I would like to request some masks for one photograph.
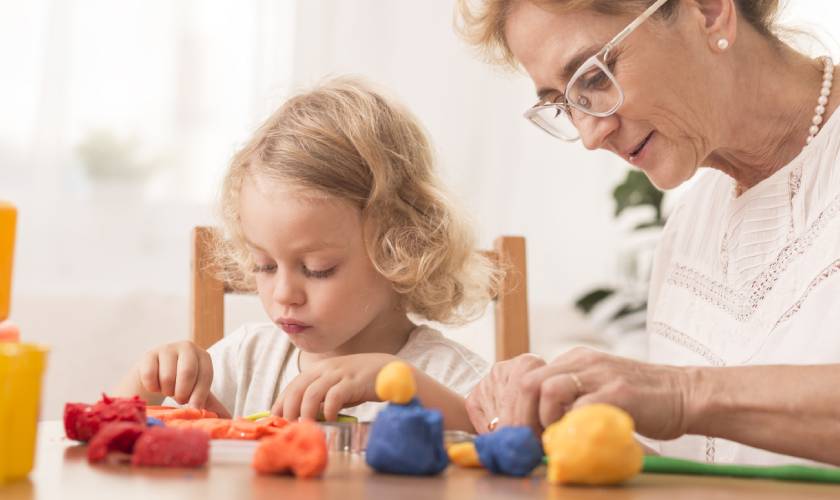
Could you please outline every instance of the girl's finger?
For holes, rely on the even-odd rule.
[[[281,409],[282,407],[282,417],[290,421],[298,420],[300,413],[300,408],[303,395],[306,389],[317,376],[309,372],[299,374],[295,379],[290,382],[281,395],[282,401]]]
[[[324,416],[326,421],[334,421],[338,419],[338,414],[347,402],[348,387],[346,382],[343,381],[331,386],[326,393],[323,399]]]
[[[226,407],[211,393],[209,393],[205,403],[205,407],[207,410],[215,412],[220,418],[230,418],[232,417],[230,413]]]
[[[209,395],[213,379],[213,367],[210,355],[203,351],[197,352],[198,362],[198,372],[195,385],[189,398],[188,405],[197,408],[204,408]]]
[[[321,377],[312,382],[305,390],[301,399],[300,414],[300,418],[307,418],[316,420],[321,409],[321,406],[325,399],[327,393],[338,381],[331,380]]]
[[[159,369],[158,354],[154,352],[149,352],[144,355],[138,368],[138,376],[144,390],[153,393],[161,393],[161,387],[159,379]]]
[[[165,395],[170,397],[174,396],[176,383],[178,362],[178,353],[169,350],[158,353],[159,372],[160,392]]]
[[[174,399],[180,404],[184,404],[188,402],[197,381],[199,370],[199,360],[194,350],[186,347],[179,349],[178,354],[177,368],[175,386]]]

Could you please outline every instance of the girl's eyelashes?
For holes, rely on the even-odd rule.
[[[323,279],[332,276],[335,272],[337,265],[330,268],[321,270],[311,269],[302,264],[301,267],[301,271],[304,276],[308,278],[312,278]],[[277,264],[272,263],[270,264],[255,264],[252,269],[252,272],[256,274],[269,274],[275,272],[277,269]]]
[[[310,269],[303,265],[302,270],[303,274],[308,278],[312,278],[321,279],[327,278],[333,275],[336,269],[336,266],[323,270],[314,270]]]
[[[270,273],[275,271],[277,267],[276,264],[258,264],[253,267],[253,273]]]

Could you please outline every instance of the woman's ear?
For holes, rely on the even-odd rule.
[[[701,28],[708,40],[708,45],[713,52],[720,53],[724,52],[735,42],[737,31],[737,11],[734,0],[691,0],[686,7],[696,9],[702,24]]]

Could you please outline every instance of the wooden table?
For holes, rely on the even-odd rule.
[[[527,498],[542,498],[570,500],[599,499],[699,499],[835,499],[840,498],[840,486],[705,477],[642,474],[621,488],[562,487],[549,485],[544,479],[544,470],[538,470],[531,478],[521,479],[493,476],[484,471],[451,467],[438,477],[422,478],[374,474],[357,455],[331,454],[329,467],[322,479],[298,480],[290,477],[257,475],[249,466],[231,465],[213,465],[200,470],[135,468],[119,465],[90,466],[86,461],[85,448],[63,438],[60,422],[47,422],[40,426],[36,466],[28,479],[0,487],[0,497],[4,500],[37,499],[181,500],[198,499],[202,500],[251,498],[277,500],[304,498],[320,499],[325,498],[347,499],[362,498],[409,500],[414,498],[463,500],[473,498],[484,500]]]

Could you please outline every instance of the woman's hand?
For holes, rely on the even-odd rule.
[[[138,395],[150,403],[158,403],[165,396],[172,397],[178,404],[187,404],[192,407],[203,408],[216,412],[220,417],[230,418],[229,411],[211,394],[210,389],[213,378],[213,369],[211,359],[208,353],[191,342],[183,341],[165,345],[147,352],[121,385],[117,392],[124,396]]]
[[[316,419],[323,408],[323,415],[327,421],[336,421],[339,411],[343,408],[357,405],[366,402],[379,400],[375,392],[375,381],[380,369],[390,362],[399,359],[393,355],[377,353],[364,353],[337,357],[318,361],[291,381],[276,400],[272,408],[272,413],[291,421],[300,418]]]
[[[483,379],[467,399],[467,409],[472,422],[479,433],[491,431],[490,424],[497,417],[497,425],[526,425],[541,433],[544,428],[558,420],[570,409],[592,403],[608,403],[624,409],[634,418],[638,432],[651,438],[670,439],[683,435],[687,429],[687,411],[690,394],[688,372],[681,368],[648,364],[609,355],[585,348],[576,348],[562,355],[549,364],[533,354],[527,354],[496,364],[489,375]]]
[[[546,366],[535,369],[522,376],[517,388],[519,395],[519,408],[529,408],[537,399],[536,412],[540,427],[544,428],[561,418],[570,409],[594,403],[606,403],[622,408],[634,418],[637,432],[649,437],[659,439],[673,439],[685,434],[688,428],[688,411],[691,395],[688,369],[643,363],[584,348],[576,348],[562,355]],[[519,415],[520,423],[530,424],[534,416],[522,423],[524,415]]]
[[[533,354],[524,354],[509,360],[496,363],[489,374],[474,388],[467,398],[466,407],[471,423],[477,432],[484,433],[491,431],[497,426],[510,425],[528,425],[535,428],[539,426],[538,413],[539,394],[530,394],[526,395],[521,392],[521,380],[527,373],[545,366],[546,362],[541,358]]]

